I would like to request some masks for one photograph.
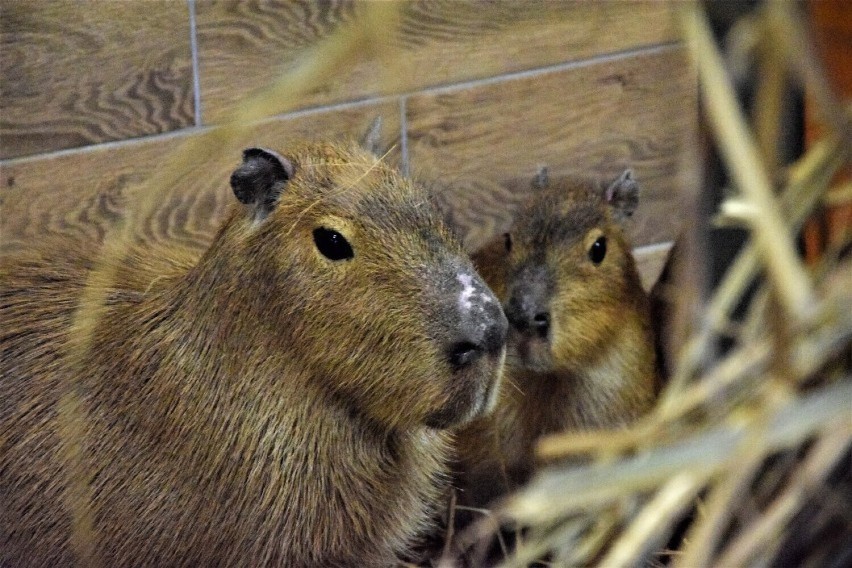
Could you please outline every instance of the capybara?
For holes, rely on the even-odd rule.
[[[229,181],[237,199],[207,250],[194,255],[167,244],[136,245],[114,262],[111,278],[91,277],[96,258],[66,243],[48,240],[3,261],[0,282],[2,373],[0,380],[0,566],[67,566],[78,562],[109,566],[374,566],[394,564],[427,527],[448,477],[449,429],[477,417],[496,400],[508,325],[497,299],[484,284],[423,189],[356,145],[315,143],[279,152],[248,148]],[[100,287],[102,306],[86,306],[97,318],[88,344],[71,332],[84,287]]]
[[[531,196],[519,212],[511,232],[501,235],[474,255],[474,264],[501,301],[510,323],[505,376],[495,412],[462,428],[458,438],[461,503],[483,507],[500,495],[526,481],[534,468],[534,444],[543,435],[563,431],[623,427],[652,408],[656,385],[655,351],[648,301],[635,266],[630,245],[622,226],[638,205],[639,186],[630,170],[611,182],[573,176],[550,179],[545,169],[533,181]]]

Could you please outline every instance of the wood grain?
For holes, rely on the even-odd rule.
[[[646,292],[650,292],[653,287],[657,282],[668,260],[673,244],[671,242],[637,248],[633,251],[636,264],[642,283],[643,288]]]
[[[97,246],[134,203],[140,191],[155,191],[159,189],[145,187],[145,181],[178,153],[190,138],[210,136],[204,132],[138,142],[44,158],[37,158],[8,162],[0,168],[0,250],[9,254],[50,234]],[[396,148],[388,156],[392,162],[399,159],[398,145],[400,134],[398,104],[389,102],[381,104],[368,104],[327,112],[318,112],[285,119],[272,119],[257,125],[247,134],[221,147],[210,148],[209,156],[199,156],[175,188],[163,188],[158,207],[149,218],[141,220],[134,230],[142,241],[170,241],[193,247],[202,247],[208,244],[225,208],[233,199],[228,180],[231,172],[239,164],[242,148],[253,146],[263,146],[278,149],[285,155],[288,144],[301,139],[331,139],[362,136],[377,115],[383,118],[383,146]]]
[[[633,168],[642,188],[639,206],[631,230],[635,246],[672,240],[677,232],[680,189],[687,179],[682,170],[686,145],[693,140],[697,122],[695,81],[681,49],[672,47],[639,54],[622,56],[587,65],[462,88],[451,88],[410,96],[407,101],[408,149],[412,171],[420,177],[446,180],[443,200],[452,211],[453,221],[466,235],[466,245],[473,250],[483,244],[495,233],[510,227],[516,209],[540,165],[547,165],[553,175],[572,173],[614,178],[627,168]]]
[[[170,131],[194,124],[193,84],[190,45],[189,14],[186,3],[169,0],[132,1],[100,0],[81,2],[74,0],[0,0],[0,158],[7,158]]]
[[[282,101],[282,111],[386,94],[406,93],[427,87],[481,78],[677,40],[669,2],[586,2],[542,0],[481,2],[468,0],[402,1],[398,26],[384,34],[385,44],[373,48],[395,61],[389,72],[386,61],[365,58],[297,100]],[[294,66],[309,49],[344,25],[363,25],[368,2],[339,1],[315,2],[311,0],[246,2],[199,0],[197,6],[199,64],[204,122],[215,122],[242,98]]]

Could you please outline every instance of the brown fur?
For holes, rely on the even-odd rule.
[[[550,329],[546,339],[511,325],[505,377],[496,412],[463,428],[459,435],[461,503],[482,506],[528,478],[534,466],[534,444],[542,435],[562,431],[620,427],[629,423],[651,408],[656,381],[655,356],[647,297],[642,288],[629,245],[620,221],[631,214],[638,200],[638,187],[628,173],[610,186],[570,177],[545,182],[519,215],[511,233],[498,238],[474,255],[474,264],[501,301],[512,323],[520,291],[531,290],[543,300],[539,309],[550,314]],[[598,266],[590,260],[589,247],[599,236],[606,236],[607,253]]]
[[[464,422],[483,411],[499,376],[506,323],[498,304],[478,279],[480,325],[495,335],[491,349],[465,366],[449,362],[446,347],[465,337],[454,308],[460,289],[457,273],[474,274],[471,266],[421,190],[356,147],[317,144],[296,148],[285,161],[292,168],[285,184],[281,168],[251,181],[275,185],[276,191],[261,196],[235,191],[246,205],[235,205],[211,246],[199,258],[167,246],[134,250],[119,261],[89,348],[77,373],[69,362],[70,326],[93,261],[66,243],[50,243],[19,258],[4,258],[0,275],[2,374],[0,385],[0,566],[68,566],[82,550],[96,563],[113,566],[392,565],[426,527],[445,480],[448,439],[444,427]],[[341,232],[354,248],[354,259],[333,262],[319,253],[311,235],[320,225]],[[82,549],[72,526],[74,519],[88,518],[92,528]],[[66,402],[75,400],[82,421],[74,427]]]

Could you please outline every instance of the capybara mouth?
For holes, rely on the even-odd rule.
[[[499,391],[501,387],[504,373],[507,349],[504,345],[497,356],[496,371],[494,374],[494,379],[489,383],[486,386],[481,408],[476,413],[476,417],[482,415],[488,414],[493,411],[497,404]]]
[[[534,335],[517,333],[510,338],[511,351],[510,356],[520,362],[522,367],[535,371],[548,371],[552,366],[552,362],[551,345],[548,339],[539,337]]]
[[[482,357],[474,364],[454,371],[447,404],[426,416],[425,424],[429,427],[439,429],[446,429],[462,425],[493,410],[497,400],[502,377],[506,351],[505,346],[496,352],[489,353]]]

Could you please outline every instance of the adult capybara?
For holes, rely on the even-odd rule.
[[[426,527],[446,476],[449,442],[446,429],[472,420],[492,404],[497,391],[507,329],[505,315],[422,190],[376,158],[353,145],[307,144],[282,153],[256,148],[246,150],[230,181],[237,200],[208,249],[196,256],[165,245],[138,246],[114,262],[111,278],[91,277],[94,260],[62,243],[3,259],[0,292],[2,362],[0,464],[0,565],[68,566],[76,562],[115,566],[392,565]],[[83,349],[71,330],[86,285],[102,295],[91,340]]]

